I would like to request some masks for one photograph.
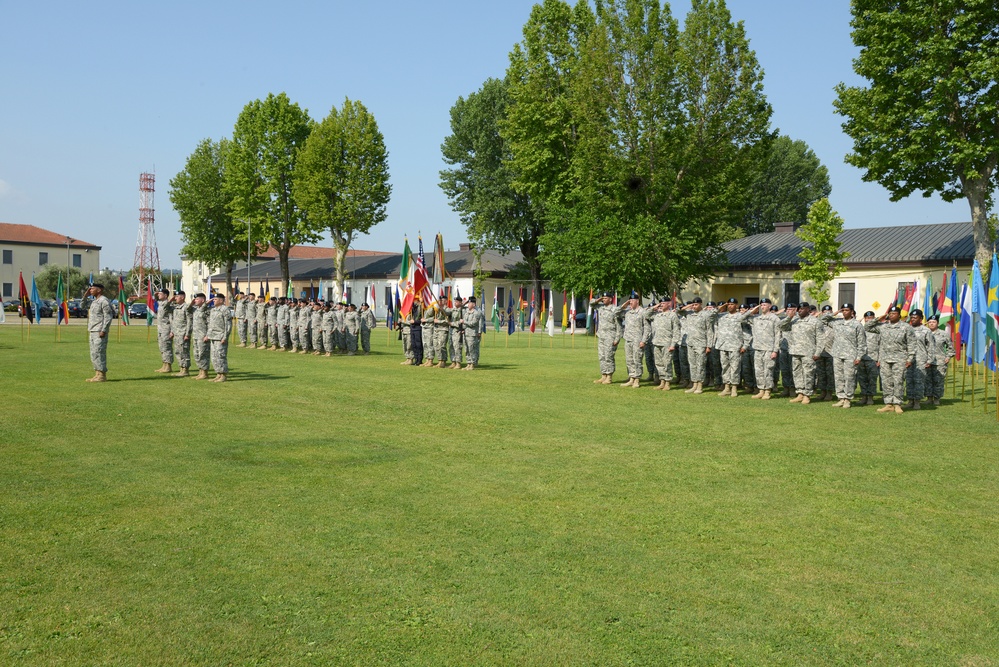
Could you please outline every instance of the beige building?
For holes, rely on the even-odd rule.
[[[0,223],[0,252],[2,259],[0,266],[0,284],[3,300],[18,298],[18,276],[23,274],[26,286],[30,290],[31,275],[41,273],[50,265],[75,268],[88,276],[92,273],[96,275],[100,269],[100,253],[101,247],[69,236],[30,225]]]
[[[853,303],[858,311],[883,311],[901,287],[916,280],[922,293],[929,279],[935,291],[939,291],[945,274],[957,265],[959,280],[966,281],[974,259],[973,226],[968,222],[855,229],[846,229],[839,236],[840,250],[850,254],[845,261],[846,270],[827,286],[830,296],[828,303],[837,309],[844,303]],[[684,301],[698,295],[706,301],[724,301],[730,298],[754,304],[765,296],[781,306],[788,302],[812,301],[807,292],[812,283],[800,283],[792,276],[799,266],[798,255],[805,244],[793,232],[793,225],[777,226],[774,232],[746,237],[725,244],[729,267],[710,281],[692,282],[682,294]]]

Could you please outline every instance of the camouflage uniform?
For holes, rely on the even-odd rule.
[[[446,308],[445,311],[449,317],[449,356],[452,360],[452,367],[458,368],[462,362],[464,347],[463,308],[459,306],[452,308]]]
[[[832,342],[829,351],[833,364],[836,397],[842,401],[852,401],[856,388],[856,376],[864,355],[867,351],[866,335],[864,325],[855,318],[847,319],[834,318],[832,312],[821,316],[821,321],[832,333]]]
[[[193,356],[195,364],[199,370],[207,372],[210,362],[210,344],[203,339],[207,336],[209,309],[207,302],[197,307],[193,301],[188,307],[192,323],[191,334],[193,346]]]
[[[475,368],[479,362],[479,352],[481,336],[481,330],[484,324],[484,317],[481,311],[477,309],[473,303],[469,303],[464,312],[463,317],[463,326],[465,334],[466,350],[466,370]]]
[[[156,315],[157,331],[157,338],[163,364],[172,364],[174,360],[173,344],[170,336],[171,330],[171,323],[172,299],[166,299],[157,301],[157,311]]]
[[[752,344],[753,336],[750,320],[747,320],[742,323],[743,335],[744,339],[747,343],[745,351],[741,356],[741,383],[748,389],[754,389],[757,384],[755,377],[755,351]]]
[[[622,334],[619,318],[624,308],[612,305],[604,305],[599,298],[590,303],[597,318],[596,325],[597,347],[600,370],[602,375],[612,376],[616,369],[615,353]]]
[[[755,353],[754,358],[754,370],[756,387],[761,390],[772,391],[775,386],[774,375],[774,369],[776,365],[776,356],[780,350],[781,332],[779,328],[780,320],[772,311],[767,313],[754,315],[750,321],[752,341],[752,347]]]
[[[641,378],[643,370],[644,347],[648,344],[650,338],[651,330],[649,323],[646,318],[646,310],[640,306],[635,308],[623,308],[623,330],[622,337],[625,342],[625,354],[626,366],[629,378],[636,380]]]
[[[267,324],[269,335],[270,349],[278,349],[281,344],[282,338],[280,334],[280,327],[278,314],[279,308],[276,300],[270,302],[267,308]]]
[[[713,322],[714,316],[712,312],[705,310],[696,313],[690,312],[683,318],[686,325],[688,356],[691,380],[695,383],[704,383],[706,375],[707,348],[713,348],[715,343]]]
[[[377,327],[377,320],[372,310],[368,307],[361,310],[359,315],[360,320],[361,347],[364,354],[370,353],[370,339],[372,330]]]
[[[792,317],[783,319],[779,326],[788,340],[788,350],[791,360],[793,379],[796,393],[807,397],[812,395],[814,388],[815,361],[812,357],[817,356],[820,344],[818,330],[818,319],[808,314],[803,317],[799,313]]]
[[[310,316],[311,341],[314,354],[321,354],[325,352],[325,340],[323,330],[323,317],[324,313],[320,304],[317,303],[313,305]]]
[[[926,396],[939,400],[943,397],[950,359],[955,356],[955,349],[950,336],[945,330],[938,329],[931,333],[932,339],[932,349],[931,366],[927,373]]]
[[[278,349],[287,349],[290,344],[289,330],[290,324],[290,316],[288,303],[287,302],[278,304],[276,314]]]
[[[237,296],[235,306],[235,316],[237,320],[237,332],[241,345],[245,346],[247,344],[248,334],[247,303],[245,297]]]
[[[873,397],[877,390],[878,370],[878,349],[879,337],[875,334],[870,334],[867,326],[867,322],[863,322],[865,332],[866,352],[861,358],[861,362],[857,370],[857,380],[860,387],[860,391],[865,400],[865,404],[873,404]]]
[[[678,311],[678,316],[680,320],[680,344],[676,352],[676,359],[682,385],[688,385],[691,383],[691,376],[687,338],[687,319],[684,317],[679,317],[680,313]]]
[[[290,343],[291,351],[296,352],[300,345],[299,317],[300,311],[300,304],[293,302],[289,304],[288,315],[288,330],[290,338]]]
[[[175,357],[182,369],[188,369],[190,365],[190,340],[192,329],[192,321],[187,303],[179,304],[175,303],[171,313],[171,331]]]
[[[425,308],[421,325],[421,334],[424,344],[424,366],[436,365],[436,348],[434,344],[435,321],[437,304],[432,303]]]
[[[674,378],[673,367],[673,352],[679,347],[681,338],[681,326],[680,319],[675,310],[658,311],[650,308],[647,312],[646,317],[649,322],[651,330],[651,343],[654,350],[654,362],[657,370],[657,374],[661,381],[672,382]]]
[[[95,372],[107,373],[107,358],[106,354],[108,339],[108,333],[114,318],[114,313],[109,301],[102,293],[91,304],[88,314],[88,326],[90,357]]]
[[[210,350],[212,365],[219,376],[225,376],[228,372],[227,356],[228,340],[232,325],[232,321],[229,315],[227,306],[223,303],[209,309],[207,336],[210,342]]]
[[[347,354],[351,356],[356,354],[358,347],[358,338],[360,331],[360,319],[356,310],[349,308],[344,314],[344,326]]]
[[[921,324],[917,327],[913,327],[913,339],[916,350],[915,355],[916,362],[907,369],[906,376],[906,396],[908,401],[917,403],[925,397],[926,377],[932,363],[934,343],[932,334],[926,326]]]
[[[246,319],[247,333],[246,342],[249,347],[254,347],[257,342],[257,300],[255,298],[246,300]]]
[[[335,310],[331,305],[327,304],[322,311],[322,323],[321,330],[323,338],[325,351],[325,356],[331,356],[335,350],[334,321],[334,317]]]
[[[448,348],[450,325],[450,318],[446,308],[439,307],[434,310],[434,327],[433,344],[435,351],[435,356],[442,368],[446,366],[448,357]]]
[[[903,383],[906,365],[916,363],[916,344],[912,327],[907,322],[899,321],[894,323],[873,321],[865,324],[866,333],[878,336],[878,362],[885,405],[901,406],[903,399]]]
[[[834,369],[834,357],[831,353],[835,335],[831,327],[822,320],[822,316],[819,316],[819,323],[816,328],[819,338],[819,358],[816,362],[816,391],[832,393],[836,391],[837,385]]]
[[[741,327],[748,318],[748,313],[728,312],[718,314],[716,321],[715,343],[714,347],[720,351],[721,371],[721,380],[723,384],[735,387],[740,384],[741,360],[741,354],[752,344]]]

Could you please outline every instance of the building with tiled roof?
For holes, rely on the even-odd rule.
[[[862,310],[882,310],[901,285],[917,281],[921,289],[930,279],[937,290],[941,286],[944,272],[956,265],[962,280],[970,271],[976,253],[971,222],[845,229],[838,237],[841,252],[850,253],[845,262],[845,271],[827,286],[832,307],[839,308],[842,303],[852,303]],[[794,225],[777,225],[774,232],[744,237],[724,244],[728,265],[713,280],[690,284],[683,294],[684,299],[697,295],[706,300],[723,301],[733,297],[742,302],[755,303],[764,296],[780,304],[809,299],[807,293],[808,283],[800,284],[792,276],[799,267],[798,256],[805,244],[794,232]]]
[[[3,300],[17,297],[19,275],[24,274],[26,284],[30,285],[30,276],[42,272],[48,265],[71,266],[85,274],[98,273],[100,269],[100,253],[101,247],[65,234],[55,232],[31,225],[4,223],[0,221],[0,284]]]

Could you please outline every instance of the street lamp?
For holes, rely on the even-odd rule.
[[[248,226],[247,239],[247,293],[250,293],[250,277],[251,255],[251,220],[246,220],[247,228]]]

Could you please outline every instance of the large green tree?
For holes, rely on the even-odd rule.
[[[667,7],[654,0],[620,0],[597,4],[596,24],[579,46],[566,97],[571,121],[559,123],[571,128],[572,149],[568,159],[568,176],[557,182],[564,190],[551,190],[547,202],[548,221],[542,240],[544,269],[557,285],[572,289],[600,286],[664,293],[692,278],[710,275],[722,261],[721,243],[734,237],[746,208],[752,175],[769,132],[770,109],[762,92],[762,74],[740,23],[733,23],[723,0],[694,0],[681,32]]]
[[[345,283],[345,262],[351,243],[358,234],[364,234],[386,217],[386,208],[391,192],[389,181],[388,158],[384,140],[374,117],[362,103],[345,99],[342,109],[332,108],[328,116],[314,128],[299,156],[294,179],[294,194],[299,206],[307,213],[311,224],[324,226],[331,234],[337,252],[335,262],[335,277],[341,291]]]
[[[203,139],[186,161],[184,169],[171,179],[169,197],[181,221],[182,253],[189,258],[226,271],[227,293],[232,294],[232,275],[235,262],[247,256],[246,225],[235,220],[232,213],[232,193],[225,185],[227,155],[231,142],[225,139],[218,141]]]
[[[832,193],[827,169],[805,142],[782,135],[767,143],[750,189],[748,205],[740,227],[746,235],[772,232],[775,224],[785,222],[804,223],[812,204]]]
[[[293,178],[299,155],[313,127],[306,111],[290,101],[285,93],[277,95],[269,94],[265,100],[256,100],[246,105],[237,119],[225,168],[225,186],[228,195],[232,197],[231,210],[237,220],[251,223],[252,235],[262,243],[272,245],[277,249],[284,285],[288,284],[289,276],[288,255],[293,246],[305,243],[316,243],[321,237],[324,226],[312,224],[293,196]]]
[[[813,205],[808,212],[806,224],[796,230],[795,234],[809,245],[804,246],[799,254],[799,268],[794,274],[794,279],[800,282],[811,281],[813,285],[808,288],[809,295],[818,304],[829,300],[829,291],[825,286],[835,279],[845,268],[844,261],[849,257],[849,253],[841,251],[838,238],[843,230],[844,222],[831,206],[827,198],[822,198]]]
[[[491,78],[487,80],[479,90],[456,102],[450,112],[451,134],[445,139],[441,147],[445,162],[451,167],[440,172],[440,185],[465,226],[469,237],[477,248],[489,247],[505,252],[519,248],[537,291],[541,289],[540,236],[544,228],[544,218],[532,204],[530,196],[514,187],[515,171],[509,146],[500,132],[510,101],[508,84],[503,80]]]
[[[877,182],[889,190],[893,202],[920,191],[926,198],[937,192],[946,202],[964,198],[970,206],[978,262],[986,267],[991,254],[988,214],[994,200],[999,162],[999,85],[995,84],[999,67],[999,15],[994,0],[852,0],[853,41],[861,49],[853,69],[870,83],[867,87],[838,85],[835,109],[847,119],[842,128],[854,141],[853,153],[847,155],[847,162],[865,170],[863,180]]]
[[[84,275],[79,268],[67,268],[67,266],[50,263],[47,267],[36,276],[36,283],[41,297],[55,299],[60,275],[65,289],[68,281],[69,288],[66,292],[66,299],[81,298],[89,283],[89,277]]]

